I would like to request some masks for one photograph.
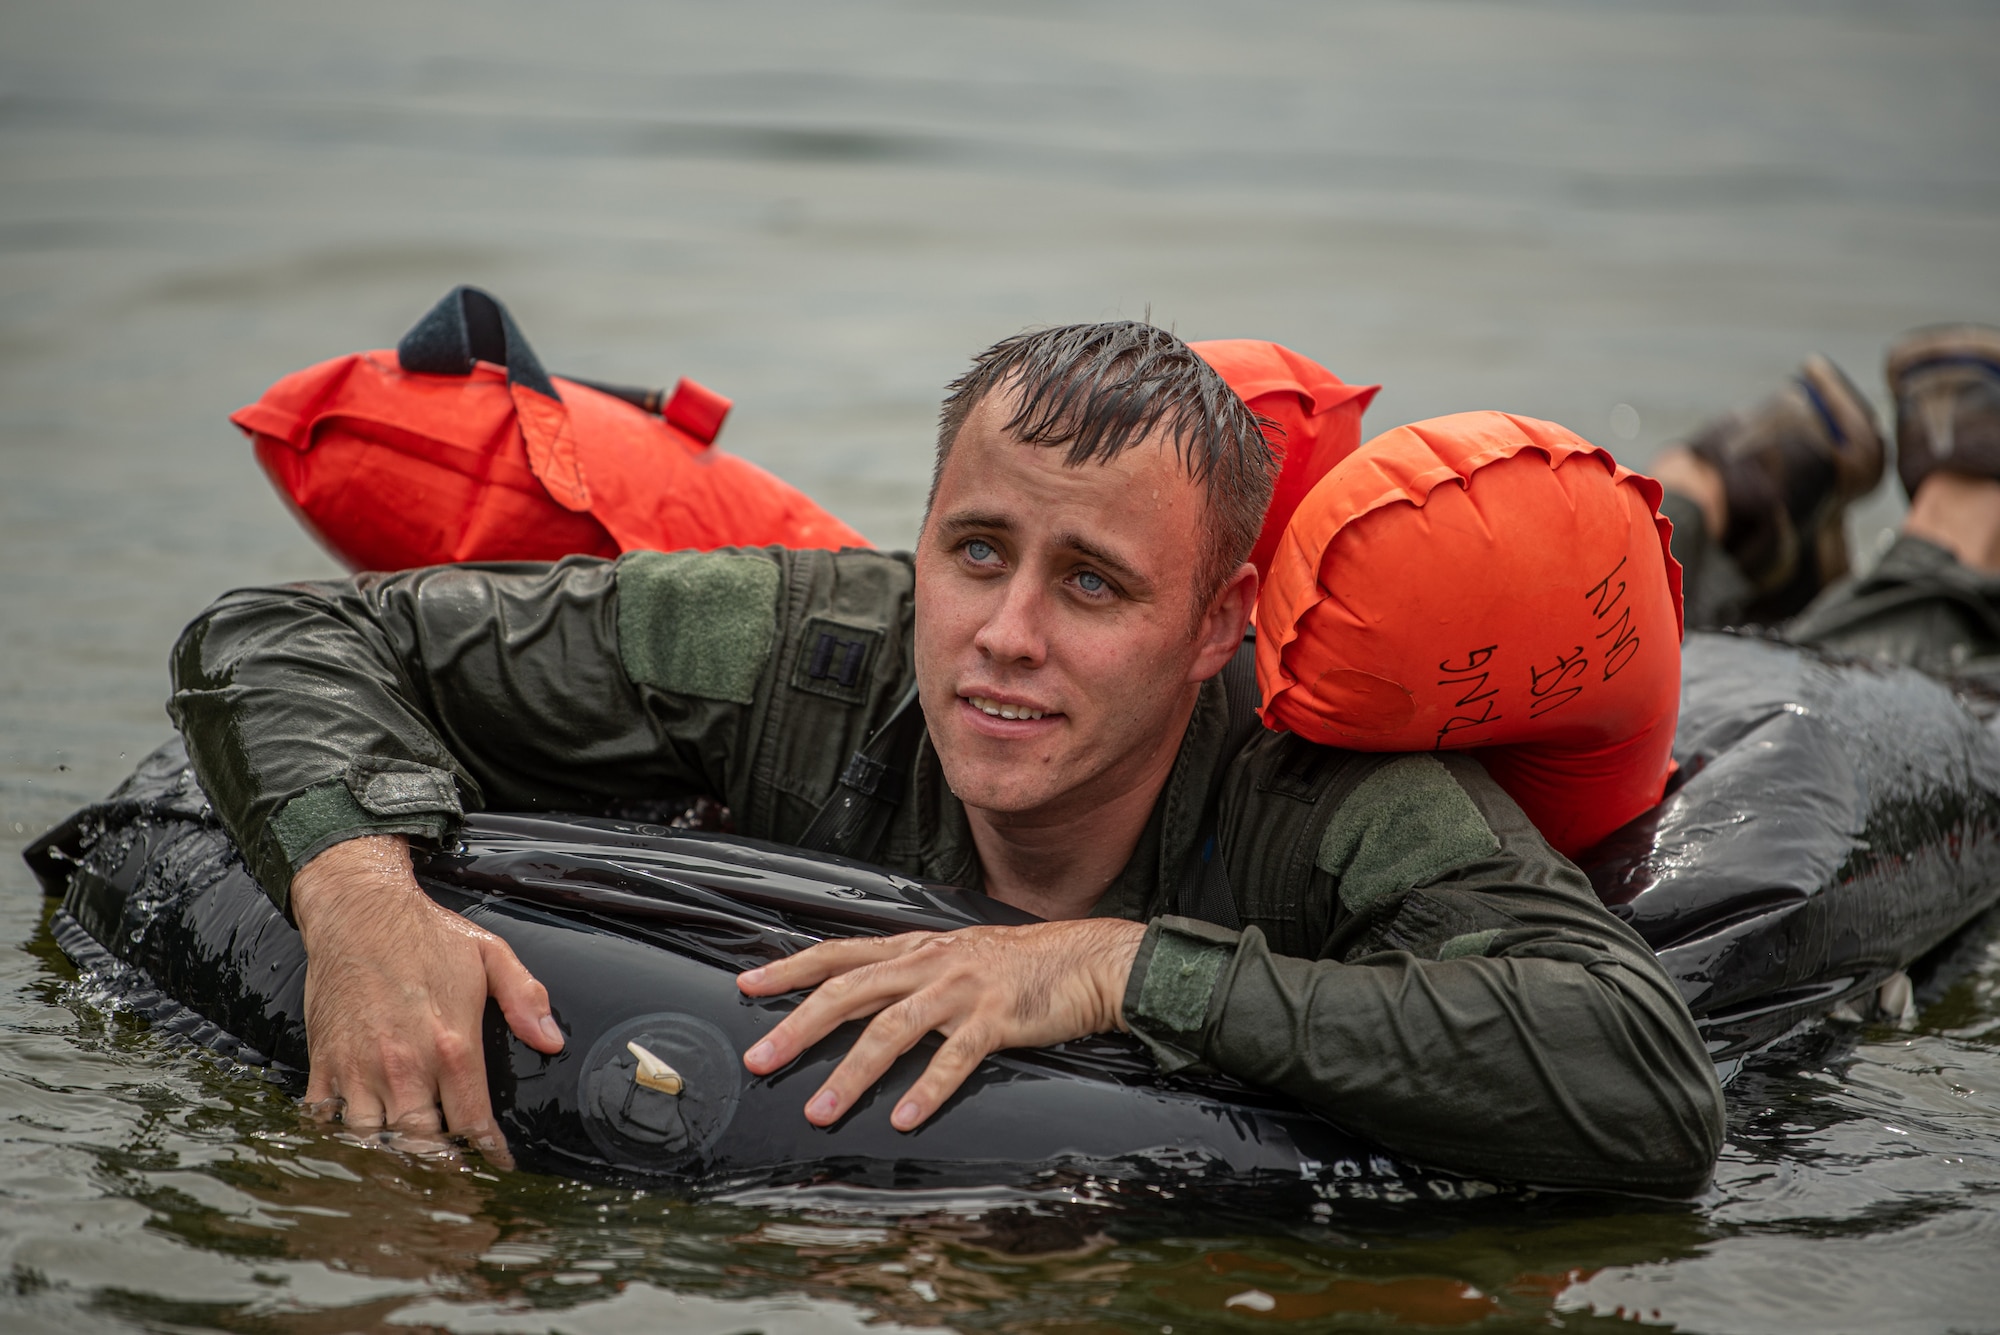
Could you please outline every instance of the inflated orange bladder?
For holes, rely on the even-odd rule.
[[[1476,411],[1420,422],[1379,435],[1332,468],[1293,513],[1258,603],[1257,667],[1266,724],[1324,744],[1365,751],[1472,750],[1556,848],[1572,858],[1659,801],[1670,770],[1680,684],[1681,588],[1657,482],[1619,466],[1610,454],[1552,422]]]
[[[1260,535],[1248,557],[1263,577],[1293,512],[1327,471],[1360,446],[1361,417],[1380,389],[1379,385],[1348,385],[1319,363],[1277,343],[1262,340],[1230,339],[1195,342],[1189,345],[1267,425],[1264,433],[1278,459],[1279,469]]]
[[[503,305],[477,288],[455,288],[406,335],[397,349],[350,354],[289,375],[230,419],[252,439],[259,462],[308,529],[352,569],[389,570],[447,562],[556,559],[574,552],[608,557],[629,550],[776,545],[833,548],[868,545],[863,537],[789,484],[714,445],[730,400],[684,378],[672,393],[596,385],[547,374]]]

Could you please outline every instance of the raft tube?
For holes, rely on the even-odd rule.
[[[895,1189],[1054,1185],[1167,1196],[1232,1190],[1309,1198],[1466,1199],[1498,1188],[1402,1162],[1291,1101],[1224,1078],[1163,1077],[1135,1041],[1115,1035],[990,1056],[937,1116],[912,1134],[889,1128],[889,1101],[917,1077],[938,1041],[923,1042],[833,1129],[812,1128],[799,1110],[861,1030],[851,1023],[774,1079],[750,1079],[739,1058],[793,1003],[741,996],[734,973],[831,937],[1030,920],[984,896],[751,840],[599,817],[481,814],[468,818],[457,847],[417,859],[418,880],[434,898],[504,939],[549,990],[569,1045],[552,1059],[521,1045],[489,1006],[485,1052],[495,1111],[522,1168],[559,1175],[659,1181],[693,1194],[812,1183]],[[2000,889],[2000,742],[1944,685],[1906,669],[1842,662],[1761,640],[1691,635],[1674,786],[1661,806],[1613,837],[1587,864],[1605,901],[1659,951],[1725,1068],[1906,966],[1993,902]],[[302,945],[219,828],[177,741],[154,753],[111,799],[76,814],[27,850],[46,890],[64,897],[53,932],[77,965],[162,1024],[240,1061],[296,1077],[305,1067]],[[682,1082],[678,1095],[640,1084],[631,1043],[668,1063]]]
[[[505,940],[549,992],[568,1045],[549,1058],[517,1041],[489,1004],[484,1050],[495,1114],[522,1169],[615,1182],[644,1178],[703,1196],[798,1184],[889,1190],[1056,1186],[1101,1197],[1233,1189],[1236,1200],[1354,1195],[1393,1200],[1489,1195],[1500,1188],[1397,1162],[1288,1100],[1227,1079],[1166,1078],[1133,1040],[1116,1035],[992,1055],[933,1119],[911,1134],[889,1127],[890,1099],[915,1080],[938,1045],[935,1035],[904,1056],[834,1129],[807,1124],[801,1108],[863,1028],[850,1023],[773,1079],[751,1079],[739,1055],[784,1017],[792,1001],[743,997],[734,974],[831,937],[1034,921],[980,894],[912,881],[864,864],[734,837],[603,818],[479,813],[468,818],[455,849],[415,858],[418,880],[436,900]],[[305,960],[299,936],[257,885],[212,814],[177,740],[159,748],[109,801],[79,813],[28,851],[48,890],[65,895],[52,927],[59,946],[96,982],[159,1024],[236,1060],[300,1082],[306,1063],[303,1011]],[[667,1063],[683,1082],[677,1096],[638,1085],[633,1042]]]

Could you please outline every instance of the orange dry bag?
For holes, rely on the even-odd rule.
[[[866,546],[865,539],[792,487],[759,468],[711,447],[731,402],[687,379],[670,396],[548,376],[501,303],[475,288],[454,288],[394,350],[347,355],[288,376],[230,419],[252,437],[260,463],[309,528],[336,556],[355,569],[397,569],[454,561],[552,559],[575,553],[612,556],[622,551],[775,544],[796,547]]]
[[[1349,386],[1315,362],[1283,346],[1264,340],[1201,341],[1188,345],[1221,376],[1252,411],[1275,425],[1265,433],[1281,464],[1261,533],[1249,557],[1263,577],[1292,513],[1327,471],[1360,446],[1360,419],[1381,386]]]
[[[1668,773],[1680,688],[1681,570],[1668,553],[1669,523],[1658,515],[1659,484],[1618,465],[1611,455],[1554,423],[1478,411],[1415,423],[1378,436],[1330,471],[1293,515],[1258,601],[1257,667],[1266,723],[1321,743],[1363,751],[1472,750],[1556,848],[1572,858],[1660,800]]]

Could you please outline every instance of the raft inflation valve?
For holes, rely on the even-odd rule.
[[[635,1084],[673,1096],[679,1096],[683,1089],[683,1081],[679,1072],[635,1041],[626,1043],[627,1050],[636,1058],[638,1065],[634,1072]]]
[[[707,1153],[734,1117],[742,1091],[743,1078],[740,1052],[724,1033],[709,1021],[678,1011],[636,1016],[606,1030],[586,1055],[578,1074],[577,1101],[587,1135],[607,1163],[619,1170],[671,1174],[687,1171]]]

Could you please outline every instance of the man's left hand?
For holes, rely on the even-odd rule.
[[[808,987],[816,990],[744,1056],[745,1067],[759,1076],[778,1071],[844,1022],[873,1014],[876,1018],[804,1110],[808,1121],[823,1127],[836,1122],[908,1050],[932,1030],[946,1037],[927,1069],[896,1106],[890,1121],[898,1130],[913,1130],[933,1114],[988,1054],[1006,1048],[1043,1046],[1123,1027],[1121,1000],[1146,925],[1118,919],[1090,919],[829,941],[739,976],[739,988],[749,996],[771,996]]]

